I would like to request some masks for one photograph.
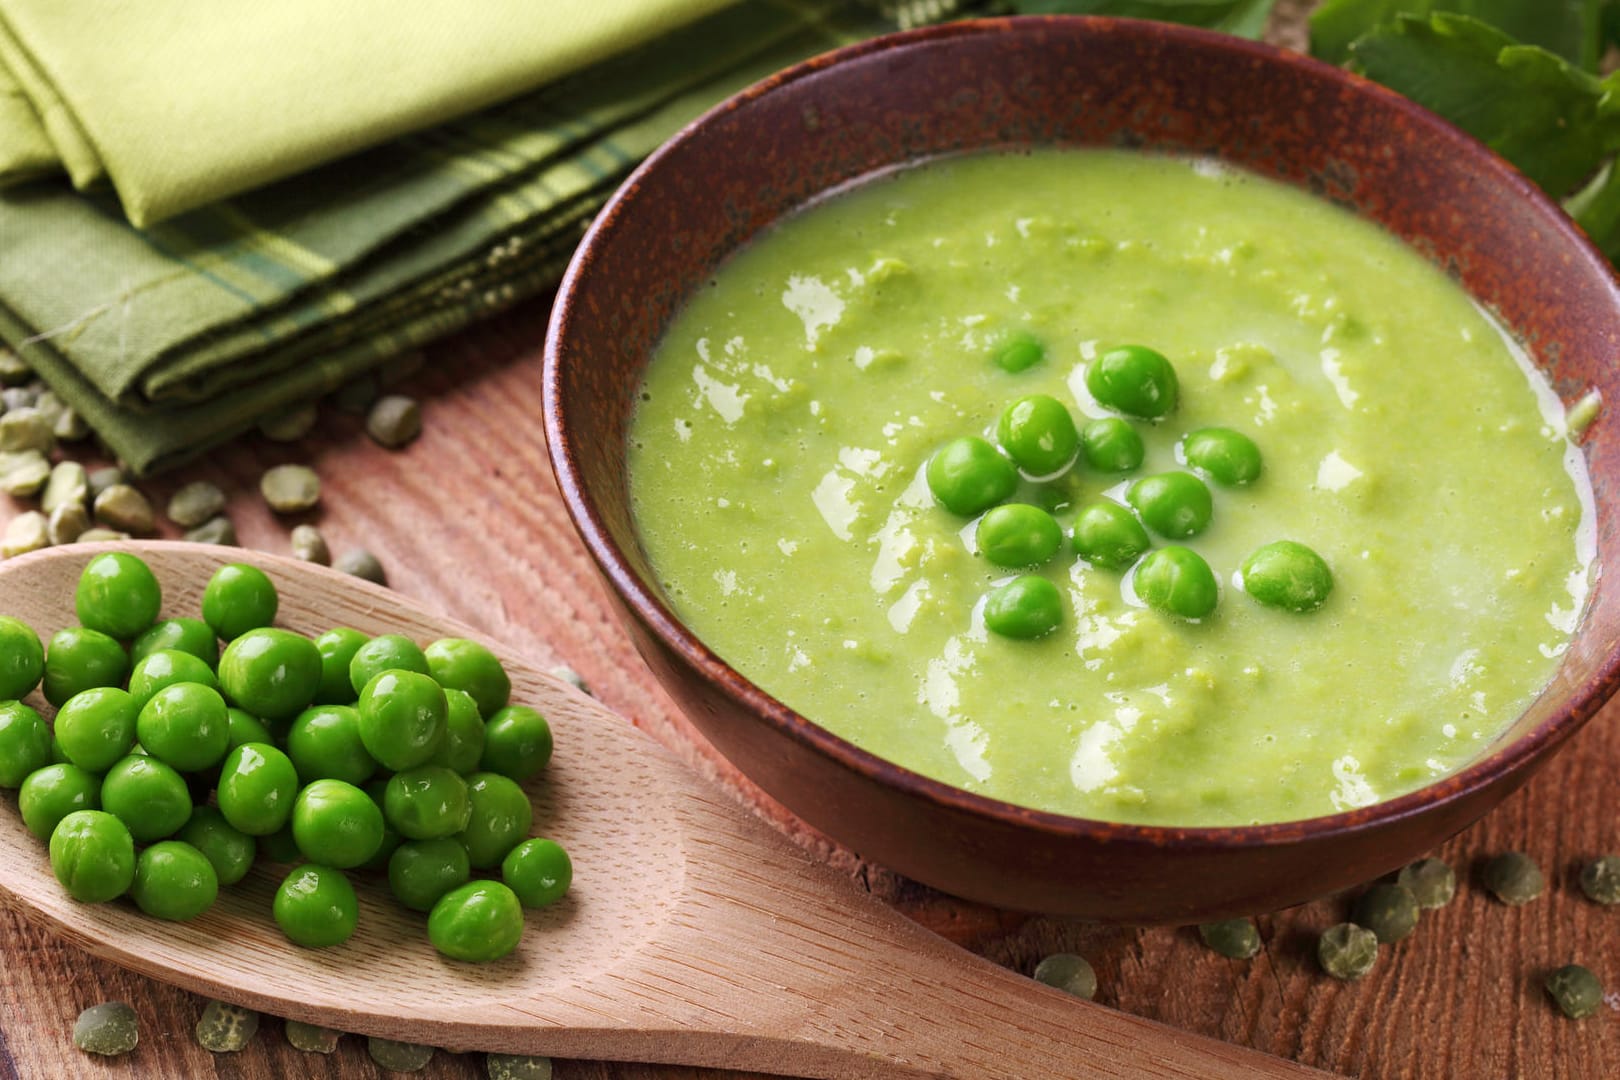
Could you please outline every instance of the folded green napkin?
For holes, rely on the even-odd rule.
[[[948,0],[919,0],[880,11],[856,0],[747,0],[503,105],[389,143],[229,200],[216,202],[140,231],[126,221],[112,192],[75,193],[57,179],[0,189],[0,333],[131,467],[140,472],[162,469],[247,429],[261,414],[329,392],[383,359],[502,308],[556,280],[585,224],[637,161],[711,104],[797,59],[889,29],[921,12],[929,18],[967,7]],[[0,9],[10,18],[18,0],[0,0]]]

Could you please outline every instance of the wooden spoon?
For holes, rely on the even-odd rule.
[[[12,797],[0,816],[0,898],[41,919],[93,954],[187,989],[271,1013],[340,1029],[450,1048],[685,1064],[824,1078],[949,1077],[967,1078],[1308,1076],[1315,1071],[1074,999],[953,946],[853,888],[701,781],[656,743],[589,698],[493,645],[512,675],[514,700],[535,705],[552,721],[557,753],[543,778],[532,784],[537,833],[558,839],[574,857],[576,883],[562,903],[528,915],[524,940],[513,956],[486,966],[447,961],[430,948],[423,918],[390,900],[383,880],[361,880],[361,930],[343,947],[310,951],[287,943],[269,914],[279,875],[261,864],[194,922],[177,925],[146,917],[126,901],[91,906],[73,902],[53,879],[43,845],[23,828]],[[197,614],[204,585],[221,564],[240,560],[266,569],[281,591],[277,624],[312,635],[342,624],[373,634],[399,631],[422,643],[442,636],[479,636],[466,627],[422,610],[383,588],[307,563],[245,551],[173,542],[113,545],[146,558],[164,587],[164,616]],[[0,563],[0,612],[19,616],[42,636],[76,623],[72,594],[83,565],[109,545],[74,545]]]

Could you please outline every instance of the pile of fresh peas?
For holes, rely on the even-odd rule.
[[[937,449],[926,465],[925,478],[936,500],[953,514],[978,520],[974,533],[977,552],[998,568],[1030,570],[1047,562],[1062,549],[1066,532],[1052,514],[1036,505],[1012,502],[1021,474],[1037,483],[1057,480],[1081,459],[1095,472],[1122,477],[1140,468],[1146,455],[1143,439],[1123,417],[1096,418],[1080,429],[1062,401],[1039,393],[1014,400],[1001,415],[996,432],[998,446],[979,436],[957,437]],[[1262,474],[1261,454],[1253,440],[1227,427],[1208,427],[1186,433],[1178,445],[1178,457],[1197,472],[1173,471],[1146,476],[1128,487],[1124,505],[1101,497],[1080,505],[1067,534],[1075,554],[1096,568],[1124,572],[1125,591],[1150,608],[1187,620],[1199,620],[1214,612],[1221,594],[1214,572],[1200,554],[1175,542],[1153,549],[1148,531],[1173,542],[1205,531],[1213,517],[1213,497],[1204,477],[1229,488],[1253,484]],[[1129,417],[1156,422],[1175,412],[1180,384],[1171,361],[1146,346],[1126,345],[1102,353],[1086,368],[1086,386],[1099,405]],[[1247,558],[1239,571],[1243,590],[1260,603],[1294,612],[1314,611],[1325,603],[1332,588],[1332,571],[1317,553],[1297,541],[1281,540],[1262,546]],[[1011,639],[1042,637],[1062,624],[1063,606],[1058,586],[1038,574],[1024,574],[991,589],[982,612],[988,630]],[[1044,360],[1044,347],[1021,333],[994,353],[994,363],[1015,374]]]
[[[280,600],[264,572],[243,563],[223,566],[206,585],[201,617],[158,620],[162,590],[148,565],[131,554],[115,552],[95,556],[82,572],[74,598],[80,625],[55,633],[46,652],[32,627],[0,615],[0,787],[16,789],[25,827],[48,843],[52,872],[73,899],[92,904],[128,895],[143,912],[158,918],[187,921],[210,909],[220,888],[241,881],[257,858],[291,867],[274,896],[273,916],[291,942],[308,947],[338,946],[356,931],[360,910],[347,871],[385,871],[392,893],[405,907],[428,913],[428,938],[441,953],[459,961],[493,961],[513,951],[524,929],[523,909],[555,903],[572,883],[572,863],[563,848],[549,839],[529,838],[533,808],[521,785],[548,765],[553,743],[548,723],[534,708],[509,704],[510,678],[490,650],[468,639],[439,639],[423,649],[401,634],[373,637],[341,627],[313,639],[272,626]],[[40,683],[46,700],[58,709],[53,726],[22,702]],[[474,879],[474,871],[499,873],[499,880]]]

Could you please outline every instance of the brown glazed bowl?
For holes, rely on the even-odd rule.
[[[1377,222],[1447,269],[1522,340],[1567,403],[1594,386],[1620,407],[1620,292],[1610,266],[1551,201],[1482,145],[1393,93],[1310,59],[1222,35],[1138,21],[1058,17],[983,21],[942,26],[858,44],[794,67],[725,102],[666,144],[631,178],[593,225],[573,261],[555,304],[545,358],[545,423],[552,461],[573,518],[651,669],[715,747],[760,787],[806,821],[865,856],[950,893],[1000,906],[1126,923],[1186,923],[1272,910],[1368,880],[1426,852],[1494,807],[1602,706],[1617,684],[1620,579],[1600,573],[1583,625],[1550,687],[1493,748],[1471,767],[1417,792],[1352,812],[1303,821],[1231,829],[1130,826],[1045,813],[967,793],[895,766],[836,737],[753,686],[688,631],[666,601],[640,547],[626,494],[625,435],[645,365],[671,317],[729,254],[784,215],[847,181],[931,156],[990,147],[1101,145],[1214,156],[1323,196]],[[1596,488],[1600,566],[1620,567],[1620,423],[1602,416],[1583,441]]]

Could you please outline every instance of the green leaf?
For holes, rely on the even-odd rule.
[[[1021,14],[1085,14],[1133,17],[1202,27],[1253,38],[1261,37],[1275,0],[1012,0],[1012,7]]]
[[[1604,253],[1612,259],[1620,253],[1620,171],[1611,160],[1585,188],[1565,201],[1564,208]]]
[[[1355,64],[1369,77],[1422,104],[1486,143],[1550,193],[1561,196],[1589,177],[1620,143],[1620,100],[1616,84],[1602,82],[1542,48],[1519,44],[1501,31],[1469,17],[1437,14],[1422,18],[1404,16],[1359,38],[1350,50]]]
[[[1310,47],[1313,55],[1333,63],[1343,63],[1349,56],[1352,43],[1367,32],[1393,22],[1398,15],[1425,16],[1438,13],[1458,14],[1472,17],[1495,28],[1525,44],[1541,46],[1589,72],[1596,71],[1605,43],[1603,24],[1605,13],[1614,11],[1613,0],[1327,0],[1310,16]]]

